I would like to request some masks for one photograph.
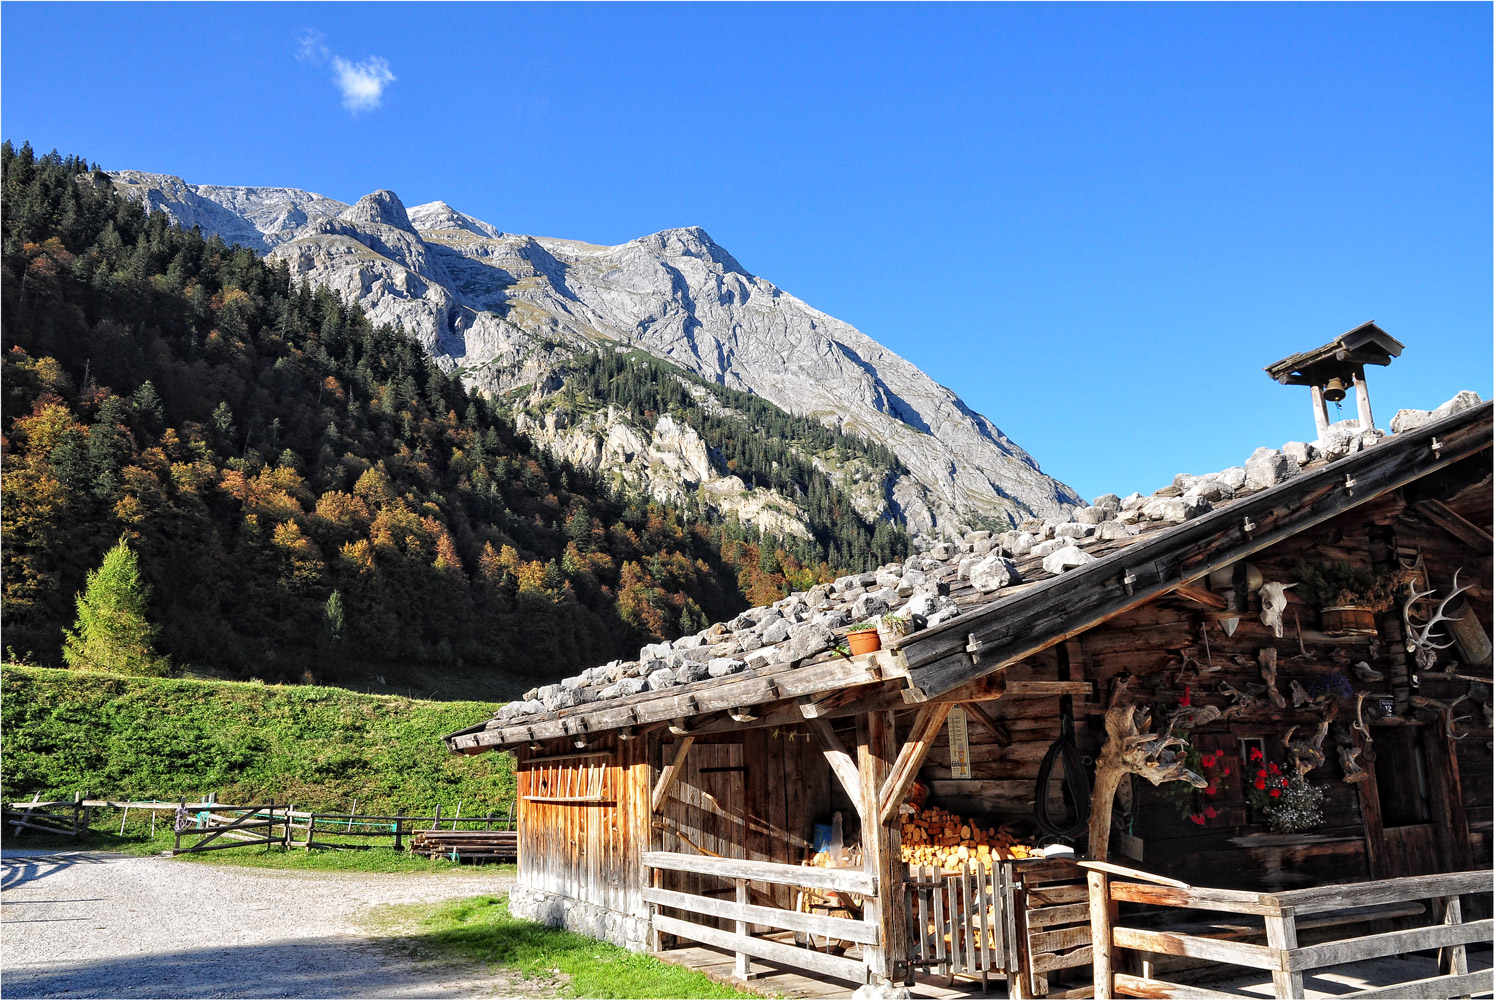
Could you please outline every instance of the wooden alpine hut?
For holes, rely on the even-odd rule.
[[[1323,965],[1442,947],[1443,961],[1410,996],[1446,996],[1494,987],[1489,972],[1469,971],[1464,947],[1490,939],[1491,731],[1491,406],[1466,393],[1433,413],[1402,411],[1388,437],[1373,428],[1362,369],[1400,352],[1383,331],[1361,329],[1267,370],[1277,379],[1313,385],[1318,442],[1258,451],[1242,468],[1178,480],[1149,497],[1103,497],[1063,519],[929,543],[902,564],[841,579],[540,690],[446,740],[453,752],[513,751],[518,762],[519,869],[512,910],[643,951],[702,946],[732,957],[739,977],[761,962],[848,984],[906,982],[920,973],[1006,982],[1011,995],[1182,996],[1178,983],[1233,966],[1271,982],[1276,996],[1301,995],[1303,977]],[[1336,379],[1364,391],[1357,421],[1328,424],[1319,389]],[[854,655],[840,644],[864,620],[879,622],[881,649]]]

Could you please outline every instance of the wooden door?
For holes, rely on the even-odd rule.
[[[1469,867],[1468,832],[1455,756],[1447,746],[1443,726],[1396,722],[1372,726],[1374,761],[1367,769],[1372,776],[1360,786],[1371,875],[1376,878],[1404,877],[1457,870]]]

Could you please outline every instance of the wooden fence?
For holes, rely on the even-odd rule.
[[[750,883],[789,886],[798,890],[820,890],[837,895],[847,911],[861,909],[856,897],[875,896],[875,878],[859,869],[825,868],[664,852],[644,852],[643,864],[653,872],[653,885],[643,890],[643,898],[650,907],[655,951],[661,949],[660,935],[668,934],[735,953],[737,979],[749,978],[751,957],[854,982],[866,983],[868,966],[862,961],[829,952],[833,942],[857,943],[865,948],[878,946],[880,930],[877,922],[864,916],[850,919],[751,903]],[[666,870],[713,876],[735,886],[735,899],[731,900],[664,889],[659,885]],[[805,939],[812,946],[815,935],[826,939],[826,952],[797,944]],[[687,919],[666,915],[666,909],[684,913]],[[731,923],[731,931],[715,925],[716,919]],[[711,919],[711,925],[687,917]]]
[[[1056,971],[1088,965],[1091,960],[1088,895],[1081,870],[1072,861],[1058,860],[999,861],[990,868],[965,863],[955,872],[929,867],[909,867],[906,898],[911,936],[911,964],[944,976],[979,978],[986,989],[992,976],[1006,977],[1010,997],[1062,996],[1047,980]]]
[[[153,836],[157,813],[170,812],[174,838],[173,855],[256,845],[306,849],[367,849],[386,839],[397,850],[411,849],[429,856],[451,856],[454,860],[517,861],[516,825],[511,805],[505,817],[494,814],[460,816],[444,817],[439,805],[431,816],[407,816],[401,811],[393,816],[305,811],[286,805],[228,805],[208,799],[200,802],[180,801],[87,799],[78,794],[73,800],[7,802],[3,821],[14,836],[26,830],[77,837],[88,830],[98,809],[120,810],[120,835],[131,810],[151,813]],[[417,838],[430,840],[428,844],[410,843]]]
[[[88,807],[81,794],[75,796],[73,800],[41,801],[38,793],[30,802],[8,803],[4,811],[4,825],[8,834],[18,836],[27,830],[66,836],[77,837],[87,828]]]
[[[1403,878],[1266,893],[1200,888],[1111,865],[1089,872],[1089,903],[1094,935],[1094,997],[1228,997],[1242,996],[1115,970],[1119,956],[1128,951],[1140,956],[1179,956],[1269,972],[1275,998],[1303,997],[1303,973],[1315,969],[1438,948],[1440,972],[1434,977],[1346,993],[1343,997],[1457,997],[1494,991],[1494,969],[1468,973],[1466,945],[1494,937],[1494,920],[1462,921],[1460,894],[1488,894],[1494,877],[1488,872],[1466,872]],[[1332,915],[1331,923],[1342,929],[1344,911],[1401,904],[1415,900],[1432,900],[1432,925],[1341,938],[1299,947],[1298,930],[1317,916]],[[1116,904],[1124,902],[1167,908],[1220,912],[1261,919],[1264,944],[1192,933],[1180,928],[1158,929],[1137,926],[1138,918],[1128,913],[1125,924],[1117,923]],[[1112,873],[1144,881],[1111,881]]]

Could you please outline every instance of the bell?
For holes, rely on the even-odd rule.
[[[1343,380],[1339,377],[1334,377],[1328,381],[1324,388],[1324,399],[1329,402],[1337,403],[1343,400],[1346,396],[1346,391],[1347,387]]]

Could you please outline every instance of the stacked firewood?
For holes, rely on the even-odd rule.
[[[1032,847],[1022,844],[1013,830],[1007,826],[987,828],[940,807],[930,805],[909,814],[905,813],[901,828],[902,859],[906,863],[923,866],[936,866],[947,871],[957,871],[962,863],[977,863],[988,869],[998,860],[1020,859],[1034,856]]]

